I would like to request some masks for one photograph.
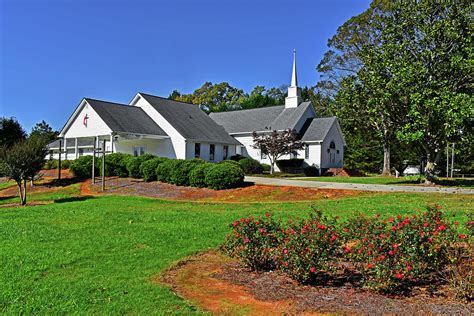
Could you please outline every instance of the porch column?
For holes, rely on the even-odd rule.
[[[75,141],[75,159],[79,158],[78,157],[78,140],[76,136]]]
[[[68,159],[67,144],[67,140],[68,139],[64,138],[64,153],[65,153],[64,157],[65,159],[63,160],[67,160]]]
[[[113,153],[114,153],[114,136],[112,133],[110,136],[110,152]]]

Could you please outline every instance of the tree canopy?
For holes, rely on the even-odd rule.
[[[0,117],[0,147],[10,147],[17,142],[26,138],[26,133],[20,124],[16,119],[12,117],[8,118],[4,117]]]

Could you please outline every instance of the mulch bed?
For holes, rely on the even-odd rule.
[[[346,190],[328,189],[306,188],[302,187],[258,185],[254,185],[247,183],[244,187],[218,191],[210,189],[178,186],[159,182],[145,182],[140,179],[111,177],[106,179],[106,194],[113,194],[134,195],[176,200],[187,200],[209,202],[258,202],[307,201],[325,199],[333,199],[342,197],[359,195],[365,193],[360,191]],[[94,186],[89,180],[83,184],[89,187],[83,189],[84,194],[101,194],[101,184],[98,180]]]
[[[281,273],[275,272],[254,272],[244,267],[240,263],[217,252],[211,251],[185,260],[167,272],[161,280],[167,284],[179,295],[196,303],[200,308],[216,313],[230,313],[240,306],[246,310],[250,310],[249,314],[258,314],[264,307],[275,313],[297,314],[304,313],[381,314],[401,314],[405,315],[422,314],[441,314],[470,315],[474,313],[473,303],[463,303],[450,299],[447,287],[443,285],[438,287],[436,292],[431,291],[429,286],[415,288],[410,294],[395,296],[390,296],[379,294],[365,290],[352,282],[347,282],[337,286],[329,284],[322,286],[302,285]],[[226,303],[233,302],[231,306]]]

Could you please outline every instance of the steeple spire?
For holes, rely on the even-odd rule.
[[[285,100],[285,108],[294,108],[298,106],[301,102],[301,90],[298,86],[297,80],[296,61],[296,51],[294,48],[293,53],[293,62],[292,75],[291,84],[288,88],[288,95]]]
[[[292,78],[291,82],[291,86],[298,86],[297,81],[296,61],[296,49],[294,49],[293,52],[294,57],[293,64]]]

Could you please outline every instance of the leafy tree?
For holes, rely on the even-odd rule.
[[[248,97],[242,99],[244,100],[240,102],[240,107],[243,109],[262,108],[260,107],[272,106],[277,105],[277,100],[268,95],[268,94],[264,86],[256,86],[252,91]]]
[[[45,142],[40,139],[34,138],[33,139],[21,140],[13,145],[9,148],[4,147],[0,151],[0,157],[2,161],[2,173],[6,175],[9,179],[14,180],[17,184],[20,196],[20,205],[26,205],[27,195],[27,182],[34,180],[36,176],[44,164],[46,155]]]
[[[52,141],[57,137],[59,133],[58,132],[53,130],[51,126],[46,122],[43,119],[42,121],[38,123],[33,127],[31,132],[29,136],[31,138],[38,138],[42,139],[46,143],[48,143]]]
[[[26,133],[23,129],[20,124],[15,118],[11,117],[12,118],[0,117],[0,147],[10,147],[14,144],[26,138]]]
[[[283,156],[290,154],[304,147],[304,145],[298,138],[296,131],[289,129],[282,131],[277,131],[275,130],[270,133],[265,133],[259,134],[253,131],[253,148],[261,150],[261,152],[268,156],[271,166],[270,173],[273,174],[274,170],[274,166],[276,161]]]

